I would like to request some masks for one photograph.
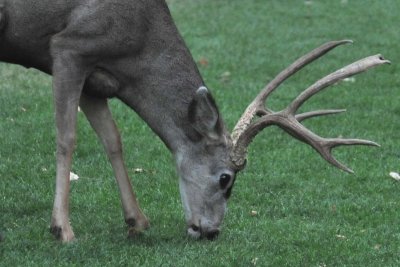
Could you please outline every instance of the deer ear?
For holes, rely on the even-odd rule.
[[[221,127],[220,128],[219,114],[218,109],[216,105],[214,100],[206,87],[202,86],[197,90],[193,100],[190,104],[188,113],[190,122],[192,126],[199,134],[203,136],[211,139],[215,139],[219,136]]]

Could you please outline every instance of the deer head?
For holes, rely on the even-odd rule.
[[[219,227],[225,214],[226,206],[226,202],[230,195],[237,170],[230,160],[230,153],[232,150],[232,143],[230,135],[225,129],[214,101],[208,91],[205,87],[200,87],[197,91],[189,107],[189,120],[198,135],[191,138],[193,142],[188,142],[188,146],[183,146],[176,155],[177,166],[180,177],[180,192],[188,226],[188,232],[190,236],[197,237],[204,236],[211,240],[219,234]]]
[[[350,43],[352,41],[344,40],[326,43],[300,58],[279,74],[265,87],[247,108],[237,123],[231,135],[225,129],[214,101],[205,87],[199,88],[189,108],[189,119],[198,136],[195,146],[187,146],[176,153],[176,157],[180,179],[180,190],[188,227],[188,234],[194,237],[206,237],[211,240],[218,235],[226,208],[226,203],[230,195],[237,173],[245,168],[247,149],[249,145],[258,133],[269,126],[276,125],[295,138],[311,146],[328,162],[342,170],[352,173],[350,169],[333,157],[331,151],[335,147],[345,145],[360,145],[377,146],[379,145],[369,140],[334,138],[322,138],[309,130],[300,123],[304,120],[313,117],[344,112],[346,110],[320,110],[297,114],[298,109],[311,97],[329,86],[345,78],[362,72],[372,67],[390,62],[380,55],[370,56],[355,62],[334,72],[319,80],[305,90],[298,96],[283,110],[275,112],[265,106],[268,96],[283,82],[302,68],[339,45]]]

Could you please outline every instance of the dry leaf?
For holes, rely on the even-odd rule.
[[[400,181],[400,174],[396,172],[390,172],[389,175],[394,179],[397,181]]]
[[[223,72],[220,76],[220,80],[223,82],[228,82],[230,80],[231,74],[229,71],[227,71]]]
[[[205,67],[208,66],[209,62],[206,58],[202,57],[198,62],[201,66]]]
[[[357,80],[353,77],[351,77],[343,79],[344,82],[348,82],[353,83]]]
[[[252,217],[253,216],[254,217],[258,215],[258,212],[254,210],[253,209],[250,213]]]
[[[140,168],[135,168],[134,171],[134,173],[143,173],[144,171],[144,169]]]
[[[379,250],[381,248],[381,244],[376,244],[374,247],[375,250]]]
[[[346,236],[338,234],[335,236],[339,239],[347,239]]]
[[[75,181],[79,179],[79,176],[76,174],[72,172],[70,172],[70,181]]]

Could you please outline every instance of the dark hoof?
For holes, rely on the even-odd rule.
[[[136,220],[133,218],[128,218],[130,219],[126,219],[125,221],[129,228],[130,227],[135,227],[136,225]]]
[[[128,226],[128,238],[136,237],[137,236],[141,234],[146,230],[149,228],[149,224],[147,220],[143,223],[141,223],[135,219],[133,218],[128,218],[130,219],[126,219],[125,221]]]
[[[50,233],[58,240],[64,243],[72,242],[75,239],[74,234],[70,226],[69,225],[64,228],[59,226],[51,226],[50,229]]]
[[[54,226],[50,227],[50,233],[54,235],[52,236],[56,236],[54,237],[59,240],[61,239],[62,229],[62,228],[57,226]]]

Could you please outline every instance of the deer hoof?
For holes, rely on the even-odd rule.
[[[150,227],[149,221],[146,219],[141,220],[137,220],[133,218],[130,218],[126,220],[126,222],[128,226],[128,237],[134,237],[142,233]]]
[[[56,225],[54,225],[50,227],[50,232],[54,235],[56,239],[62,241],[60,242],[67,243],[72,241],[75,239],[74,234],[70,226],[65,227],[61,227]]]

